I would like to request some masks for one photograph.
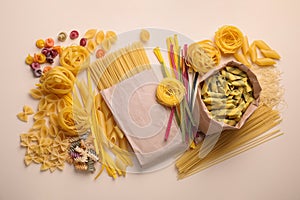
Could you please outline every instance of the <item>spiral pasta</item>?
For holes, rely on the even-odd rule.
[[[181,82],[176,79],[172,78],[166,78],[162,80],[158,86],[156,92],[157,101],[161,104],[170,107],[172,107],[177,105],[182,101],[185,94],[185,88]]]
[[[75,78],[71,71],[63,67],[59,66],[55,67],[50,71],[46,74],[41,85],[41,86],[44,91],[45,92],[50,94],[63,95],[67,94],[72,91]]]
[[[81,46],[70,46],[66,48],[65,48],[62,53],[60,57],[60,64],[69,70],[75,75],[82,69],[85,69],[87,66],[86,62],[89,60],[89,53],[87,49]]]
[[[225,25],[220,28],[219,29],[215,34],[214,40],[215,39],[216,46],[225,54],[231,54],[236,53],[238,49],[242,46],[244,38],[242,32],[237,28],[238,27]]]

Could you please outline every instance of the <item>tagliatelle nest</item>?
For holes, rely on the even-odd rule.
[[[238,49],[242,46],[244,37],[243,36],[242,32],[237,28],[233,26],[229,26],[225,25],[227,26],[222,26],[215,34],[215,42],[218,48],[225,54],[231,54],[236,53]]]
[[[195,72],[199,72],[200,75],[203,75],[211,69],[215,67],[215,65],[212,59],[211,58],[205,51],[201,46],[199,43],[194,43],[188,46],[187,55],[186,61],[187,65],[192,68]]]

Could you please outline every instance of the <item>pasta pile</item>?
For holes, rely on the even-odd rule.
[[[223,122],[231,126],[235,126],[239,121],[246,110],[250,104],[254,99],[252,92],[253,91],[251,83],[249,81],[247,74],[236,67],[231,66],[227,66],[217,73],[213,75],[203,82],[201,90],[201,95],[202,99],[206,106],[212,118],[218,121]]]
[[[202,143],[199,143],[194,149],[190,149],[185,152],[176,162],[176,167],[178,171],[178,178],[182,179],[201,171],[207,168],[232,157],[252,148],[258,145],[270,140],[282,134],[279,130],[269,131],[274,128],[279,124],[281,120],[279,112],[272,109],[265,105],[261,105],[248,120],[242,128],[238,130],[232,130],[224,131],[221,135],[217,143],[212,151],[204,158],[200,159],[199,155],[199,151]]]
[[[274,138],[282,134],[276,127],[281,121],[280,113],[276,110],[283,101],[283,88],[280,84],[280,70],[274,66],[281,57],[278,53],[262,40],[255,40],[249,45],[248,38],[237,27],[226,25],[219,28],[215,34],[214,40],[204,40],[181,47],[177,35],[166,38],[168,52],[169,66],[165,63],[159,47],[154,48],[154,53],[162,67],[163,80],[158,84],[156,91],[156,98],[159,103],[171,109],[164,139],[167,141],[174,115],[182,135],[182,140],[189,144],[190,148],[175,161],[179,179],[187,177]],[[62,48],[54,45],[54,40],[50,38],[36,40],[36,46],[42,51],[34,56],[28,55],[25,61],[34,73],[35,77],[39,77],[39,83],[29,92],[32,98],[38,101],[36,110],[27,105],[23,106],[23,111],[17,114],[19,120],[28,122],[32,115],[33,123],[29,130],[24,133],[20,134],[20,145],[26,149],[24,160],[26,167],[32,163],[40,164],[40,171],[48,171],[63,170],[66,162],[72,165],[77,170],[94,173],[98,164],[100,168],[95,178],[99,177],[104,170],[114,179],[120,176],[125,176],[127,167],[133,166],[133,159],[134,154],[126,137],[116,122],[112,113],[99,91],[109,88],[142,71],[151,68],[150,62],[143,45],[150,40],[150,32],[142,28],[139,34],[140,40],[109,54],[106,54],[117,41],[118,37],[115,32],[90,29],[85,32],[78,45],[73,45]],[[251,66],[262,88],[259,106],[240,129],[223,131],[213,149],[203,158],[199,156],[205,146],[205,141],[197,142],[200,130],[197,123],[198,110],[196,97],[200,97],[199,102],[213,119],[231,126],[238,126],[241,121],[243,114],[248,117],[249,113],[245,112],[251,103],[256,102],[256,88],[249,73],[243,69]],[[247,66],[240,67],[228,65],[221,68],[217,68],[218,72],[211,75],[206,73],[214,69],[222,60],[223,56],[231,57]],[[78,31],[73,30],[70,35],[70,39],[74,41],[79,35]],[[64,42],[67,38],[67,34],[63,32],[59,36],[59,42]],[[85,72],[86,80],[79,80],[80,72]],[[50,66],[58,56],[59,66]],[[94,63],[90,63],[90,58],[94,54],[97,59]],[[97,86],[96,92],[93,88],[93,83]],[[41,68],[46,63],[51,64]]]

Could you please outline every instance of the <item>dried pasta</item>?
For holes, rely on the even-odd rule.
[[[150,63],[142,44],[139,42],[137,42],[132,44],[127,47],[120,49],[117,51],[109,54],[104,57],[97,60],[90,65],[89,69],[91,73],[91,76],[98,88],[100,90],[108,88],[133,75],[137,73],[142,70],[150,68]]]
[[[81,46],[70,46],[65,48],[60,56],[60,64],[64,67],[70,71],[75,75],[81,70],[86,68],[88,64],[89,60],[89,53],[87,49]]]
[[[144,29],[143,28],[140,32],[140,39],[142,42],[146,42],[149,41],[150,37],[150,35],[149,31],[148,31]]]
[[[41,85],[42,90],[49,94],[50,93],[58,95],[65,95],[71,92],[72,91],[75,79],[74,74],[73,76],[72,72],[65,68],[60,66],[56,66],[58,67],[55,67],[45,75],[44,79]]]
[[[201,44],[200,45],[211,58],[216,66],[220,63],[221,58],[221,54],[219,50],[211,40],[203,40],[197,43]]]
[[[89,31],[88,29],[84,35],[84,38],[89,39],[95,38],[93,37],[96,35],[97,29],[89,29]]]
[[[237,51],[243,44],[244,37],[240,30],[237,27],[226,25],[218,29],[218,30],[215,34],[215,42],[219,49],[225,54],[232,54],[237,52]]]
[[[278,111],[275,111],[265,105],[261,105],[252,115],[241,129],[237,130],[223,131],[217,143],[214,148],[205,158],[201,159],[198,155],[201,148],[201,143],[197,144],[197,146],[193,149],[187,150],[176,162],[176,166],[178,173],[178,178],[182,179],[201,171],[211,166],[230,158],[243,152],[278,136],[282,134],[279,130],[268,132],[275,127],[280,123],[280,115]]]
[[[190,67],[196,72],[199,72],[200,75],[202,75],[206,73],[211,69],[215,67],[215,65],[212,59],[205,51],[201,46],[201,45],[197,43],[192,43],[194,44],[189,45],[187,52],[186,64]]]
[[[176,79],[172,78],[165,78],[158,84],[157,88],[156,93],[157,100],[159,103],[168,107],[173,107],[178,105],[183,99],[186,91],[184,86],[181,82]]]

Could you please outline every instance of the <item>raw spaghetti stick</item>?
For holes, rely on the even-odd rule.
[[[266,134],[265,133],[275,127],[280,123],[280,116],[278,112],[273,110],[266,106],[262,105],[257,109],[242,128],[238,130],[232,131],[226,131],[221,134],[220,138],[213,150],[203,159],[201,159],[197,156],[201,146],[201,144],[197,145],[195,149],[189,150],[182,155],[176,162],[176,166],[178,171],[178,177],[181,179],[196,173],[211,166],[231,157],[243,152],[275,137],[281,134],[277,131]]]

